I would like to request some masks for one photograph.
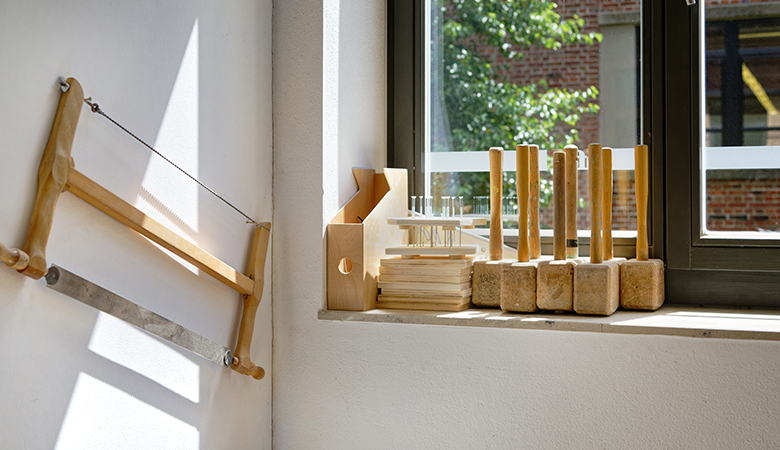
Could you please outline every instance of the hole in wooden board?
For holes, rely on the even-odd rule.
[[[339,271],[343,274],[349,274],[352,270],[353,266],[352,261],[348,258],[345,257],[340,260],[338,266]]]

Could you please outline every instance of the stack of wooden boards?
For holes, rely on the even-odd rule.
[[[474,256],[466,256],[457,258],[434,256],[419,256],[414,258],[392,257],[381,259],[378,278],[378,286],[381,290],[376,303],[376,308],[418,310],[447,311],[461,311],[468,308],[471,302],[471,276]]]

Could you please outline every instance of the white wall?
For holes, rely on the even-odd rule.
[[[10,246],[23,245],[35,196],[37,167],[60,99],[56,76],[75,76],[104,110],[258,220],[272,220],[271,0],[218,2],[66,1],[0,1],[0,143],[0,178],[3,186],[0,198],[0,242]],[[0,276],[0,448],[264,448],[271,448],[271,288],[267,282],[253,343],[253,359],[269,371],[265,380],[255,381],[126,326],[1,265]],[[67,192],[60,197],[48,248],[48,262],[57,264],[233,349],[241,304],[240,295],[206,275],[198,273]],[[246,265],[252,229],[243,218],[170,169],[147,150],[85,106],[72,150],[77,169],[128,201],[181,232],[224,261],[242,271]]]
[[[274,41],[274,180],[276,232],[274,243],[274,447],[278,449],[655,448],[776,448],[780,443],[780,343],[774,342],[520,330],[487,329],[318,321],[316,312],[325,306],[323,241],[326,223],[356,188],[347,174],[353,165],[380,168],[384,160],[385,102],[374,90],[383,91],[385,80],[385,3],[356,0],[284,0],[275,4]],[[351,71],[356,67],[363,69],[358,77]]]

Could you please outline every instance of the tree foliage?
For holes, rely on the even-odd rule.
[[[467,151],[482,150],[498,145],[510,151],[518,143],[535,143],[543,149],[555,149],[576,141],[578,136],[576,126],[582,114],[598,112],[598,105],[589,102],[599,94],[595,86],[582,90],[571,90],[549,87],[544,79],[525,84],[514,83],[511,79],[512,66],[524,57],[523,51],[533,47],[557,51],[570,44],[591,44],[602,39],[600,34],[580,32],[585,22],[577,16],[565,20],[556,12],[557,4],[544,0],[444,0],[439,4],[442,13],[434,19],[434,30],[441,34],[441,45],[433,50],[441,71],[440,97],[449,134],[449,138],[433,135],[433,150]],[[479,185],[486,184],[486,174],[469,174],[450,181],[446,191],[455,194],[455,183],[459,184],[457,195],[485,195]]]

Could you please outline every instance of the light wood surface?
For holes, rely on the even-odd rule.
[[[647,229],[647,215],[649,171],[648,168],[648,145],[637,145],[635,148],[635,190],[637,210],[637,253],[636,258],[640,261],[647,261],[649,256]]]
[[[540,186],[539,159],[539,149],[538,145],[530,145],[529,149],[530,163],[529,161],[530,179],[529,202],[529,219],[530,223],[529,232],[529,257],[532,259],[539,259],[541,255],[540,225],[539,218]]]
[[[603,198],[602,202],[603,206],[602,211],[602,227],[603,231],[602,242],[603,260],[613,260],[612,220],[612,199],[613,195],[612,158],[612,149],[608,147],[602,147],[602,166]]]
[[[529,246],[528,214],[529,208],[530,174],[530,150],[529,145],[518,145],[516,148],[516,162],[517,166],[516,173],[516,181],[518,204],[518,262],[528,262],[530,257]]]
[[[462,227],[466,228],[475,226],[476,225],[483,225],[487,222],[486,218],[470,217],[453,217],[455,218],[433,217],[429,218],[425,217],[392,217],[388,219],[388,224],[400,226],[431,226],[454,227]]]
[[[407,273],[403,274],[383,272],[380,267],[380,273],[378,277],[378,283],[391,282],[429,282],[433,283],[437,282],[442,283],[452,283],[456,284],[465,283],[470,283],[470,273],[459,275],[446,275],[423,273]]]
[[[24,252],[15,248],[9,248],[0,243],[0,260],[8,266],[19,271],[24,270],[27,266],[29,262],[29,256]]]
[[[440,283],[418,282],[383,282],[379,281],[378,285],[384,295],[391,291],[400,292],[406,292],[418,294],[425,293],[446,293],[450,294],[461,293],[469,291],[470,295],[471,284],[470,281],[463,283]]]
[[[265,265],[269,241],[271,223],[263,223],[263,227],[258,226],[255,231],[247,273],[254,283],[253,292],[244,296],[243,309],[233,363],[230,367],[237,372],[247,375],[259,380],[266,374],[263,368],[255,365],[251,360],[250,351],[257,310],[263,295]]]
[[[579,254],[578,248],[577,225],[578,200],[579,196],[578,191],[578,171],[577,167],[578,153],[578,148],[574,145],[568,145],[563,148],[566,156],[565,162],[566,196],[566,258],[577,258]]]
[[[73,163],[71,156],[72,147],[84,99],[83,90],[79,82],[73,78],[67,78],[70,87],[67,92],[62,93],[52,129],[39,166],[38,177],[38,189],[27,238],[22,250],[31,257],[28,264],[20,273],[37,280],[45,275],[48,269],[46,259],[46,249],[53,221],[54,213],[59,196],[66,186]]]
[[[554,260],[562,260],[566,259],[566,202],[565,187],[566,183],[565,162],[565,152],[561,151],[557,151],[553,153],[553,244],[553,256]]]
[[[422,255],[429,256],[434,255],[457,256],[474,255],[477,251],[477,246],[454,246],[450,247],[444,246],[436,246],[432,247],[428,246],[395,246],[386,248],[385,253],[388,255]]]
[[[503,163],[504,153],[503,148],[497,147],[489,148],[490,176],[490,217],[491,215],[489,242],[489,252],[491,260],[501,260],[503,257],[502,214],[503,178]]]
[[[603,189],[602,148],[600,144],[589,144],[588,148],[589,166],[589,188],[591,212],[590,260],[591,263],[597,264],[603,262],[602,245],[602,235],[601,237],[602,225]]]
[[[254,289],[254,283],[251,279],[161,224],[74,169],[70,173],[67,184],[71,192],[118,221],[190,263],[242,294],[251,294]]]
[[[441,311],[450,312],[455,312],[462,311],[469,308],[471,302],[467,301],[460,303],[436,302],[420,302],[411,300],[407,301],[390,297],[386,297],[381,294],[376,306],[381,309],[415,310]]]

